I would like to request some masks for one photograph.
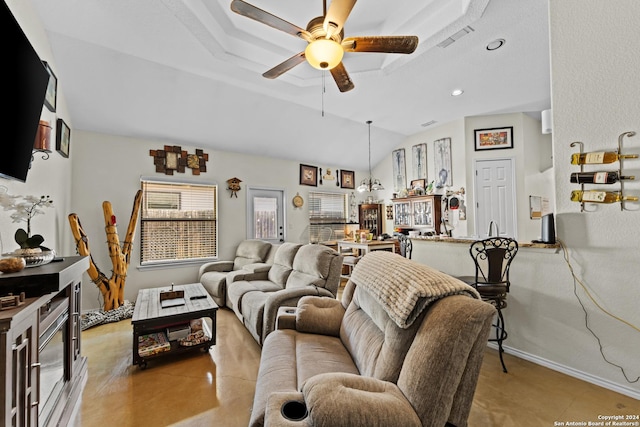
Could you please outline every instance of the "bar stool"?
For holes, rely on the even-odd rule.
[[[518,251],[518,243],[512,238],[492,237],[486,239],[473,242],[470,247],[470,254],[475,264],[476,271],[475,276],[464,276],[458,278],[476,289],[483,300],[493,304],[497,310],[497,320],[493,326],[496,332],[495,338],[488,340],[498,343],[499,355],[503,370],[506,374],[507,370],[503,358],[503,341],[507,339],[507,333],[502,310],[507,307],[507,294],[510,288],[509,271],[510,265]]]
[[[401,255],[406,258],[411,259],[412,249],[412,240],[407,236],[403,234],[402,234],[398,236],[400,251]]]

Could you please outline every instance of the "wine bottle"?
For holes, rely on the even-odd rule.
[[[617,182],[620,180],[631,180],[635,179],[635,176],[623,176],[619,175],[617,171],[611,171],[609,172],[581,172],[571,173],[570,180],[571,183],[586,184],[612,184]]]
[[[577,165],[590,164],[604,164],[616,162],[620,159],[633,158],[638,158],[638,154],[631,154],[625,155],[619,154],[615,152],[592,152],[590,153],[576,153],[572,154],[571,159],[571,164]]]
[[[578,202],[603,203],[614,203],[622,201],[638,201],[638,197],[632,196],[622,196],[621,192],[617,191],[612,192],[608,191],[603,191],[591,190],[587,191],[575,190],[571,194],[571,201]]]

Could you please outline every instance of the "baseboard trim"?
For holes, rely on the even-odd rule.
[[[553,370],[593,384],[627,396],[635,399],[640,400],[640,391],[625,387],[613,382],[575,369],[549,360],[514,348],[503,345],[503,348],[506,353]],[[491,341],[488,346],[497,350],[498,346]]]

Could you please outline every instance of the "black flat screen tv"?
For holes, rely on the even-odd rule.
[[[49,78],[49,74],[4,0],[0,9],[0,26],[3,30],[3,41],[2,45],[4,89],[2,96],[2,103],[5,107],[0,116],[0,122],[2,126],[2,149],[0,153],[0,177],[25,182],[30,165],[32,153]]]

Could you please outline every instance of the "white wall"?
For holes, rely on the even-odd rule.
[[[570,154],[578,150],[569,146],[572,141],[584,141],[586,151],[616,150],[618,134],[628,131],[640,132],[640,88],[637,75],[640,64],[637,20],[640,15],[640,2],[633,0],[617,0],[611,3],[594,0],[550,0],[550,15],[554,162],[559,236],[569,248],[575,271],[602,307],[633,325],[635,329],[604,314],[586,299],[584,290],[578,291],[590,314],[589,324],[602,340],[603,349],[609,360],[623,367],[631,379],[640,377],[640,331],[639,288],[640,266],[638,259],[640,252],[640,203],[629,204],[630,212],[620,212],[620,205],[600,206],[592,213],[580,213],[579,205],[569,201],[570,192],[578,187],[569,182],[570,173],[580,169],[569,164]],[[606,363],[601,356],[595,338],[585,331],[584,316],[575,298],[571,297],[555,306],[558,312],[571,317],[574,328],[562,332],[573,345],[560,355],[564,363],[640,391],[640,383],[628,384],[618,368]],[[624,142],[625,151],[640,154],[640,135]],[[640,176],[640,160],[626,161],[626,174]],[[632,195],[640,196],[640,181],[626,185]],[[555,284],[564,293],[574,285],[571,281]],[[585,336],[575,344],[576,335]]]
[[[419,143],[427,143],[428,183],[436,178],[434,159],[434,141],[444,138],[451,138],[452,172],[453,184],[448,190],[457,191],[464,186],[467,211],[467,220],[456,221],[453,236],[467,236],[476,234],[474,223],[474,179],[473,174],[474,160],[481,159],[511,158],[515,159],[517,204],[517,238],[523,242],[540,238],[540,220],[531,220],[529,216],[529,195],[549,197],[553,211],[554,186],[552,170],[548,169],[550,152],[551,136],[542,134],[540,122],[523,113],[486,116],[469,117],[440,125],[409,137],[397,147],[405,149],[407,168],[407,186],[413,178],[411,166],[411,154],[412,146]],[[475,129],[497,128],[513,126],[514,149],[475,151],[474,145]],[[374,170],[374,176],[379,177],[386,186],[386,190],[377,196],[384,198],[390,205],[393,191],[392,184],[392,155],[378,164]],[[393,221],[387,221],[387,230],[393,230]]]
[[[578,204],[569,201],[570,192],[580,187],[569,182],[570,174],[580,169],[569,163],[570,155],[578,150],[569,146],[574,141],[584,141],[586,151],[616,150],[618,134],[628,131],[640,131],[640,87],[637,80],[640,58],[634,54],[640,46],[635,19],[640,15],[640,2],[633,0],[616,0],[615,4],[591,0],[550,0],[550,11],[553,117],[553,168],[538,175],[526,165],[533,153],[524,152],[525,163],[519,163],[519,189],[524,179],[525,196],[546,187],[548,182],[555,182],[555,211],[557,215],[557,234],[567,249],[575,280],[562,252],[545,249],[521,248],[511,267],[512,287],[504,313],[509,334],[506,346],[508,352],[631,396],[640,399],[640,382],[631,383],[640,376],[640,331],[639,288],[640,266],[638,259],[640,252],[640,203],[628,203],[630,211],[621,212],[619,205],[595,206],[595,212],[581,212]],[[461,262],[469,257],[466,244],[418,242],[414,246],[414,259],[454,275],[465,275],[473,272],[471,262]],[[602,352],[612,364],[606,362],[601,354],[598,342],[585,326],[585,314],[573,291],[578,294],[588,313],[588,324],[602,342]],[[625,152],[640,154],[640,135],[624,141]],[[640,176],[640,160],[627,160],[624,174]],[[632,181],[625,185],[631,195],[640,196],[640,182]],[[610,314],[603,312],[586,294],[585,287],[600,306]],[[519,127],[533,129],[525,117]],[[601,170],[614,170],[618,165],[611,165]],[[507,125],[501,120],[493,124],[501,126]],[[518,133],[514,120],[514,132],[517,139]]]
[[[156,173],[150,150],[161,149],[165,145],[179,145],[190,153],[201,147],[195,147],[175,141],[152,141],[79,131],[73,133],[73,149],[77,158],[82,160],[73,163],[72,203],[70,211],[78,214],[83,227],[89,238],[91,252],[98,267],[109,277],[111,266],[105,241],[102,201],[110,201],[118,221],[118,231],[122,240],[129,221],[134,196],[140,185],[140,177],[167,177]],[[335,186],[336,181],[328,181],[317,187],[299,186],[299,163],[295,162],[205,149],[209,156],[207,171],[199,176],[193,176],[190,169],[172,176],[177,180],[189,180],[197,182],[211,182],[219,184],[219,259],[232,259],[238,243],[246,237],[246,190],[249,186],[279,189],[285,190],[286,228],[286,241],[308,243],[308,191],[348,192]],[[198,264],[189,266],[168,268],[139,270],[140,244],[140,230],[137,226],[133,253],[125,290],[125,299],[134,301],[139,289],[197,281]],[[99,308],[99,291],[86,277],[83,286],[83,309]],[[225,182],[232,177],[238,177],[243,181],[237,198],[231,198]],[[293,207],[291,199],[298,193],[304,198],[305,205],[299,209]],[[356,181],[362,179],[363,173],[356,171]],[[317,165],[325,171],[328,166],[334,170],[332,165]]]
[[[71,247],[69,240],[70,234],[66,216],[71,200],[70,184],[71,178],[71,164],[74,156],[72,145],[69,159],[65,158],[53,150],[48,160],[43,160],[41,154],[37,154],[34,158],[25,183],[0,178],[0,190],[12,195],[23,196],[29,195],[34,196],[49,195],[54,202],[53,209],[44,208],[45,215],[37,215],[32,221],[32,234],[41,234],[45,239],[43,245],[62,253],[68,254]],[[7,4],[41,59],[48,62],[60,81],[65,77],[58,73],[44,28],[29,1],[7,0]],[[2,243],[1,252],[10,252],[19,248],[14,239],[14,234],[17,228],[26,228],[26,223],[13,223],[10,218],[11,212],[2,212],[0,219],[0,239]],[[57,97],[57,110],[54,114],[44,107],[41,117],[52,125],[51,140],[55,147],[55,123],[57,118],[61,118],[72,127],[64,95],[64,85],[59,83]],[[10,144],[12,141],[3,141],[2,144]]]

